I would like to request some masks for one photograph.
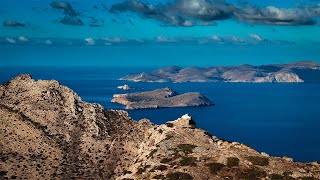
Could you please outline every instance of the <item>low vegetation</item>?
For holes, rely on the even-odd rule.
[[[179,163],[181,166],[196,166],[196,158],[194,157],[182,157],[182,158]]]
[[[266,175],[266,173],[265,172],[258,169],[247,169],[240,171],[236,172],[235,179],[248,180],[263,179]]]
[[[269,160],[267,158],[256,156],[250,156],[246,158],[248,159],[247,160],[251,162],[253,165],[264,166],[268,166],[269,164]]]
[[[160,165],[155,167],[150,171],[153,172],[156,170],[163,171],[167,170],[167,166],[163,165]]]
[[[225,167],[225,165],[220,163],[210,163],[206,165],[206,167],[207,165],[209,169],[212,174],[216,175],[221,169]]]
[[[227,160],[227,167],[231,168],[232,167],[238,166],[239,164],[239,159],[235,157],[228,157]]]
[[[180,151],[181,151],[185,153],[185,154],[189,154],[192,153],[194,148],[198,146],[196,146],[191,144],[179,144],[177,147],[179,152]]]
[[[167,178],[163,175],[157,175],[152,178],[154,179],[161,180],[165,180]]]
[[[173,123],[166,123],[166,126],[171,128],[175,125]]]
[[[170,173],[166,175],[167,180],[193,180],[193,178],[190,174],[179,172],[173,172],[175,173]]]

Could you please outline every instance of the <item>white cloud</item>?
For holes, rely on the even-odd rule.
[[[23,36],[20,36],[18,39],[23,42],[28,42],[29,40],[29,39]]]
[[[12,38],[6,38],[6,41],[12,44],[15,44],[16,42],[16,40]]]
[[[54,44],[53,43],[51,40],[47,40],[46,39],[45,44],[50,45]]]
[[[91,38],[86,38],[85,41],[86,41],[88,45],[95,45],[95,40]]]
[[[262,36],[255,34],[249,34],[250,38],[251,38],[257,41],[264,41],[264,38]]]
[[[156,41],[159,42],[175,42],[175,40],[173,39],[171,39],[167,37],[162,36],[158,36],[157,38],[156,36]]]

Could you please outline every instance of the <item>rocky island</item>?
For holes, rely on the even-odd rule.
[[[124,84],[126,85],[116,87],[119,89],[126,90],[132,90],[134,88],[132,88],[128,85]]]
[[[308,82],[320,82],[320,63],[309,61],[302,61],[294,63],[286,64],[275,64],[256,66],[251,65],[229,66],[219,66],[202,68],[198,67],[190,67],[182,68],[177,66],[173,66],[156,70],[150,73],[142,72],[144,73],[129,75],[119,79],[122,80],[138,82],[255,82],[260,83],[264,82],[269,83],[276,83],[293,82],[297,83]]]
[[[164,88],[151,91],[142,92],[127,94],[114,94],[112,101],[113,102],[125,105],[127,109],[136,109],[157,108],[181,107],[200,106],[210,106],[214,103],[204,96],[199,93],[195,92],[189,93],[179,94],[171,89],[169,88]]]
[[[271,157],[265,153],[260,153],[253,149],[240,143],[223,140],[203,130],[196,128],[196,123],[190,116],[185,115],[178,119],[161,125],[155,125],[145,118],[139,121],[132,120],[125,111],[105,110],[101,105],[84,102],[77,94],[67,87],[60,85],[59,81],[35,80],[29,75],[25,74],[16,77],[10,81],[0,86],[0,172],[0,179],[124,179],[128,180],[151,179],[183,180],[222,179],[307,179],[315,180],[320,178],[320,166],[317,162],[309,163],[303,163],[295,162],[290,158]]]

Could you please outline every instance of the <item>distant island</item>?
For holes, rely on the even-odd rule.
[[[249,65],[246,64],[238,66],[227,66],[201,67],[188,67],[184,68],[176,66],[173,66],[159,69],[149,73],[144,72],[139,74],[130,75],[120,78],[120,80],[132,81],[137,82],[245,82],[268,83],[292,83],[315,82],[320,82],[320,64],[312,61],[301,61],[297,62],[288,64],[273,64],[257,66]]]
[[[199,93],[195,92],[180,94],[176,92],[169,88],[161,88],[163,89],[158,89],[151,91],[142,92],[127,94],[115,94],[113,97],[112,102],[121,104],[126,105],[126,109],[136,109],[157,108],[181,107],[198,106],[208,106],[214,103],[204,96]]]

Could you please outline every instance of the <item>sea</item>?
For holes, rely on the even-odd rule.
[[[107,109],[124,109],[124,106],[111,102],[113,94],[137,92],[144,91],[153,90],[158,88],[169,87],[180,93],[191,92],[199,92],[206,96],[216,104],[214,106],[200,107],[173,108],[155,109],[131,110],[128,111],[131,117],[136,120],[147,118],[155,124],[161,124],[171,120],[175,120],[185,114],[189,114],[197,122],[197,127],[201,128],[222,139],[239,142],[249,146],[260,152],[264,152],[272,156],[282,157],[285,156],[293,158],[295,161],[310,162],[320,160],[320,84],[308,83],[299,84],[293,83],[263,83],[259,84],[253,83],[141,83],[120,81],[119,78],[127,75],[145,71],[147,72],[152,71],[154,67],[68,67],[0,67],[0,82],[1,84],[22,73],[30,73],[34,79],[58,80],[61,84],[69,87],[82,97],[83,101],[100,103]],[[127,92],[116,87],[125,84],[130,86],[135,89]]]

